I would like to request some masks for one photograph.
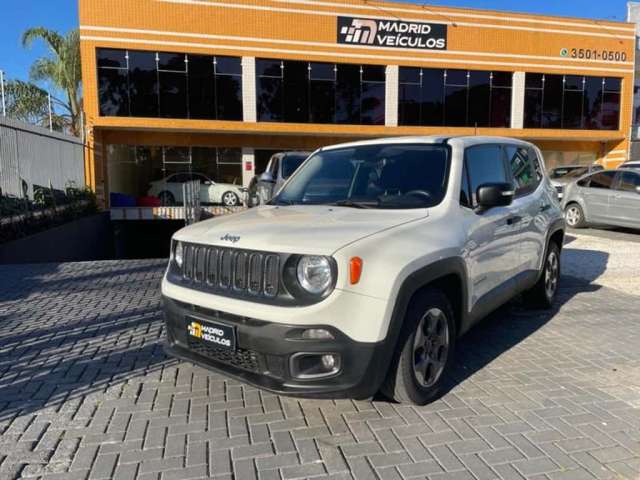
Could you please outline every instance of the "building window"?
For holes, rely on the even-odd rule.
[[[258,121],[305,123],[326,123],[383,125],[385,106],[385,66],[334,64],[317,62],[288,61],[264,59],[256,59],[256,90]]]
[[[506,127],[510,126],[512,72],[473,71],[449,69],[423,69],[411,67],[401,67],[399,73],[399,125],[445,126]]]
[[[155,118],[242,120],[242,76],[241,59],[237,57],[190,55],[178,53],[134,51],[98,48],[97,53],[100,114],[104,116],[127,116]]]
[[[618,130],[619,124],[621,78],[596,77],[573,75],[553,75],[533,73],[526,73],[525,85],[524,128],[598,129],[609,130]]]
[[[187,67],[188,63],[186,54],[162,53],[157,53],[159,88],[159,96],[160,116],[167,118],[188,118]]]

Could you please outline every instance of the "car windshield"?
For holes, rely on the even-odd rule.
[[[283,158],[282,171],[282,175],[284,179],[289,178],[295,171],[304,161],[309,155],[303,154],[288,154]]]
[[[422,208],[436,205],[441,202],[445,195],[449,168],[449,149],[443,145],[382,144],[333,149],[319,152],[311,157],[295,174],[273,200],[272,204],[283,205],[334,205],[357,208]]]

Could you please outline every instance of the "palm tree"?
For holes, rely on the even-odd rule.
[[[81,120],[82,104],[80,49],[79,31],[75,29],[70,31],[65,35],[42,27],[34,27],[24,32],[22,39],[23,46],[28,47],[36,40],[42,40],[50,50],[51,55],[37,59],[31,67],[30,77],[33,82],[47,81],[66,96],[65,100],[52,97],[53,101],[66,111],[62,116],[66,118],[68,127],[72,134],[79,136],[82,130]]]

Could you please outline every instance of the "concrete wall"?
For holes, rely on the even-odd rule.
[[[85,183],[84,168],[84,149],[80,139],[6,118],[0,116],[0,187],[4,195],[23,196],[22,181],[26,182],[28,198],[33,198],[33,184],[48,187],[50,182],[55,189],[63,190],[72,182],[79,187],[84,187]]]
[[[0,245],[0,264],[23,263],[41,263],[100,260],[113,258],[113,233],[108,211],[98,214],[83,218],[33,235]]]

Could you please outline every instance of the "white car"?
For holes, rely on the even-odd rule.
[[[216,183],[204,175],[199,173],[184,172],[170,175],[163,179],[150,183],[148,195],[157,197],[160,199],[163,206],[172,206],[183,203],[183,183],[195,180],[200,181],[200,200],[202,204],[221,204],[231,207],[241,205],[244,195],[242,187],[234,184],[220,183]]]
[[[195,224],[178,231],[172,240],[171,257],[162,285],[167,336],[167,353],[278,393],[301,396],[369,398],[379,391],[398,401],[424,404],[438,396],[452,366],[457,338],[493,310],[520,293],[534,306],[551,308],[558,290],[565,224],[555,191],[546,176],[541,152],[533,145],[513,138],[475,137],[409,137],[359,142],[322,148],[310,156],[268,205]]]

